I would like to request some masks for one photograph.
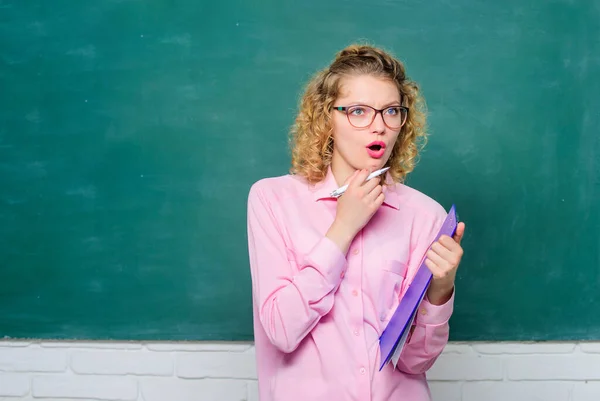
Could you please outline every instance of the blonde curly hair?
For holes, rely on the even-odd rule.
[[[310,80],[300,101],[299,110],[290,134],[290,141],[292,157],[292,165],[290,172],[304,177],[312,184],[324,179],[332,157],[333,145],[331,111],[334,103],[340,94],[340,78],[361,75],[368,75],[389,80],[396,84],[400,93],[402,105],[409,109],[406,123],[402,127],[386,166],[390,167],[389,173],[395,182],[403,182],[407,174],[413,170],[419,152],[426,143],[426,129],[425,102],[420,94],[418,85],[406,77],[404,65],[387,52],[374,46],[353,44],[339,52],[330,66],[320,71]]]

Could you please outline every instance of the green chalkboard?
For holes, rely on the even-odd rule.
[[[448,209],[454,202],[467,228],[451,332],[452,340],[529,340],[600,339],[600,1],[479,2],[467,1],[349,1],[255,2],[235,0],[223,3],[186,0],[108,1],[87,2],[0,0],[0,337],[56,339],[176,340],[252,340],[251,299],[246,237],[246,198],[251,184],[262,177],[288,173],[289,159],[287,136],[302,88],[312,73],[328,64],[336,51],[357,40],[386,47],[405,62],[409,75],[420,83],[430,111],[430,142],[408,184],[434,197]]]

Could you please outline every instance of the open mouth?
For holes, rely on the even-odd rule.
[[[367,151],[370,156],[374,158],[381,158],[385,152],[385,143],[381,141],[375,141],[367,145]]]

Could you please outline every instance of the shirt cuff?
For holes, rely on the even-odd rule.
[[[450,299],[445,303],[441,305],[434,305],[430,303],[426,295],[418,308],[417,324],[422,325],[435,325],[433,326],[442,325],[448,323],[453,312],[455,289],[454,287]]]
[[[344,276],[347,266],[346,257],[335,243],[327,237],[325,236],[314,247],[307,256],[307,265],[309,265],[318,271],[324,277],[326,281],[334,286],[338,285],[341,280]]]

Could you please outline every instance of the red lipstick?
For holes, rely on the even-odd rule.
[[[370,157],[378,159],[382,157],[384,155],[386,146],[384,142],[380,141],[374,141],[367,145],[367,151]]]

